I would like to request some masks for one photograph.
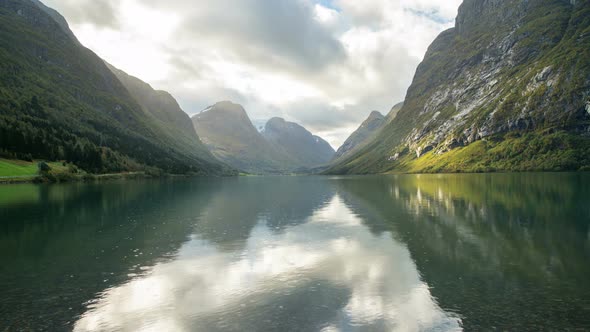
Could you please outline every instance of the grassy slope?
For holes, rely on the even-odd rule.
[[[16,160],[0,159],[0,177],[34,177],[39,174],[38,169],[37,162],[33,162]],[[52,170],[60,172],[67,171],[67,167],[63,166],[62,162],[50,162],[48,164]]]
[[[508,171],[515,170],[536,170],[565,168],[578,169],[588,165],[586,158],[571,158],[572,155],[587,155],[590,144],[587,137],[579,134],[590,125],[588,117],[583,111],[584,99],[588,97],[590,65],[590,1],[582,0],[573,11],[567,2],[552,0],[536,0],[536,4],[524,19],[526,23],[516,30],[516,44],[513,49],[519,62],[504,68],[498,74],[499,84],[491,90],[487,101],[462,118],[466,123],[445,137],[462,139],[462,134],[469,128],[489,127],[500,132],[487,140],[495,146],[499,144],[498,140],[507,139],[505,146],[514,141],[513,133],[538,141],[548,132],[564,130],[563,136],[572,135],[566,140],[577,144],[566,144],[548,154],[543,152],[537,144],[516,140],[529,149],[520,151],[527,154],[547,154],[542,158],[518,158],[506,155],[501,148],[485,149],[485,159],[494,161],[479,162],[470,151],[475,151],[489,143],[476,141],[475,146],[462,147],[442,155],[431,154],[418,160],[413,150],[416,146],[428,146],[436,131],[448,119],[461,110],[455,108],[455,100],[450,99],[434,110],[425,111],[428,101],[447,88],[473,86],[473,77],[478,77],[478,70],[487,66],[482,60],[487,53],[486,48],[496,35],[507,33],[506,27],[499,25],[493,29],[474,29],[466,35],[461,35],[454,29],[443,32],[431,46],[409,90],[405,105],[395,121],[386,127],[377,138],[360,152],[333,166],[328,172],[338,174],[359,173],[438,171],[470,171],[485,168]],[[560,72],[558,81],[552,87],[542,83],[535,89],[527,91],[527,86],[545,66],[553,66],[554,73]],[[413,129],[424,129],[425,134],[411,148],[407,144],[407,138],[414,134]],[[526,122],[517,129],[509,127],[505,124],[518,122],[523,110],[529,112]],[[475,95],[480,89],[466,89],[463,102],[476,99]],[[397,163],[387,160],[399,152],[403,157]],[[436,120],[429,122],[435,112],[441,112]],[[484,89],[488,89],[484,78],[479,84]],[[435,151],[443,151],[443,146],[433,146]],[[496,159],[508,158],[504,163]],[[571,165],[573,159],[577,164]]]
[[[485,140],[478,141],[465,147],[455,149],[443,154],[438,154],[432,151],[427,153],[419,158],[406,157],[400,161],[396,171],[415,173],[475,172],[516,171],[590,171],[590,139],[561,131],[552,133],[529,132],[525,133],[512,133],[508,135],[498,135]]]
[[[0,177],[8,177],[31,176],[35,176],[38,171],[36,164],[31,162],[17,161],[12,161],[4,159],[0,159]]]

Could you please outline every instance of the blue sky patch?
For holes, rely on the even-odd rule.
[[[446,24],[451,23],[455,20],[453,19],[449,19],[442,16],[441,15],[439,11],[435,10],[427,11],[410,8],[404,8],[404,10],[411,13],[416,16],[423,17],[430,19],[430,20],[440,24]]]
[[[333,9],[337,11],[340,11],[334,3],[334,0],[316,0],[316,4],[317,3],[327,8]]]

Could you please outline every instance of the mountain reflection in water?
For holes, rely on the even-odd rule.
[[[0,187],[0,253],[3,263],[0,267],[0,319],[8,329],[73,329],[77,331],[184,331],[445,331],[490,329],[532,331],[543,329],[584,329],[590,326],[590,201],[590,174],[494,174],[490,175],[411,175],[355,177],[250,177],[223,179],[167,180],[55,186],[24,186]]]

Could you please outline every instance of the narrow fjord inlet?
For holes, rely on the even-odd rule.
[[[590,0],[0,0],[0,332],[321,332],[590,331]]]

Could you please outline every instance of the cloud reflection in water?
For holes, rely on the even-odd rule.
[[[251,231],[244,247],[237,250],[226,250],[203,238],[197,233],[182,247],[174,260],[158,264],[145,274],[117,287],[106,290],[75,325],[75,331],[118,330],[131,331],[202,331],[221,330],[225,331],[308,330],[323,331],[360,330],[447,331],[460,330],[460,319],[442,310],[431,296],[428,285],[421,281],[420,276],[407,248],[393,239],[390,232],[375,236],[336,194],[328,204],[314,212],[304,223],[287,227],[278,232],[268,227],[268,222],[263,217]],[[233,227],[228,220],[226,227]]]

